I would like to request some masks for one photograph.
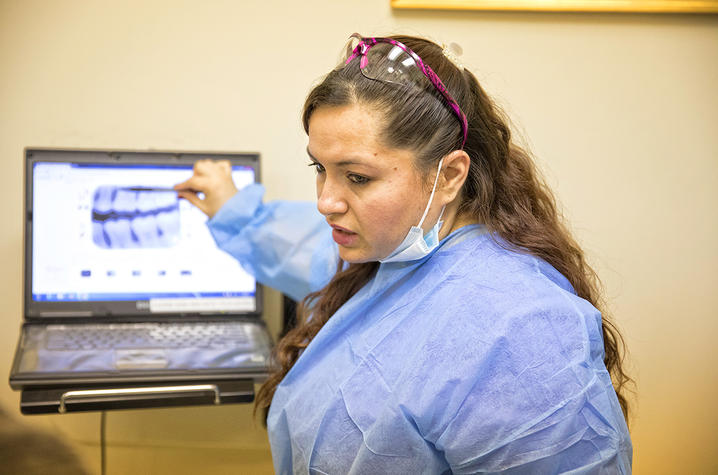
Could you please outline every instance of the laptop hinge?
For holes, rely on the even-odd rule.
[[[42,317],[89,317],[93,316],[93,311],[43,311],[38,313]]]

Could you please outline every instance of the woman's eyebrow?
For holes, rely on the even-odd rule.
[[[343,167],[353,165],[361,165],[371,167],[373,168],[373,166],[369,164],[362,161],[348,159],[350,160],[343,160],[332,165],[339,167]],[[307,147],[306,151],[310,159],[317,163],[321,163],[317,158],[313,156],[308,147]]]

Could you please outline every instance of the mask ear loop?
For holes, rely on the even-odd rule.
[[[446,206],[444,205],[441,210],[440,215],[437,221],[442,224],[444,223],[441,220],[441,219],[443,216],[444,211]],[[441,229],[441,224],[440,227]]]
[[[443,161],[445,157],[440,160],[435,180],[430,197],[430,198],[418,225],[420,229],[427,215],[435,193]],[[445,206],[442,209],[439,219],[440,220],[443,214]]]

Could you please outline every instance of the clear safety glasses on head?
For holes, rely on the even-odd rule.
[[[461,148],[463,148],[467,139],[468,127],[466,117],[455,100],[451,97],[442,81],[426,63],[414,52],[402,43],[390,38],[365,38],[355,33],[351,36],[345,66],[356,58],[360,58],[360,69],[365,78],[386,82],[407,85],[416,85],[427,78],[444,99],[446,103],[457,117],[460,123],[463,136]]]
[[[426,256],[438,246],[439,242],[439,232],[443,224],[441,220],[444,212],[445,206],[442,208],[436,224],[425,234],[424,233],[422,226],[432,203],[444,158],[439,161],[437,173],[429,199],[418,225],[412,226],[402,243],[391,253],[386,257],[378,261],[381,262],[402,262],[418,260]]]

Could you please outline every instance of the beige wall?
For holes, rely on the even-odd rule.
[[[421,12],[391,11],[388,0],[340,1],[42,1],[0,0],[0,197],[0,250],[4,271],[0,279],[0,368],[7,375],[21,320],[22,232],[22,151],[25,146],[104,148],[259,151],[263,154],[263,178],[270,198],[313,199],[312,177],[304,156],[305,139],[298,120],[303,98],[314,80],[333,66],[345,38],[354,30],[365,33],[410,32],[463,45],[463,60],[510,113],[556,191],[577,234],[605,282],[612,311],[627,337],[632,374],[639,384],[632,421],[636,474],[716,473],[718,377],[716,358],[718,263],[718,16]],[[114,412],[108,416],[108,473],[258,473],[271,471],[265,432],[250,422],[249,407],[223,407]],[[24,417],[23,421],[68,437],[94,473],[99,470],[98,414]],[[0,405],[18,413],[18,394],[0,384]]]

